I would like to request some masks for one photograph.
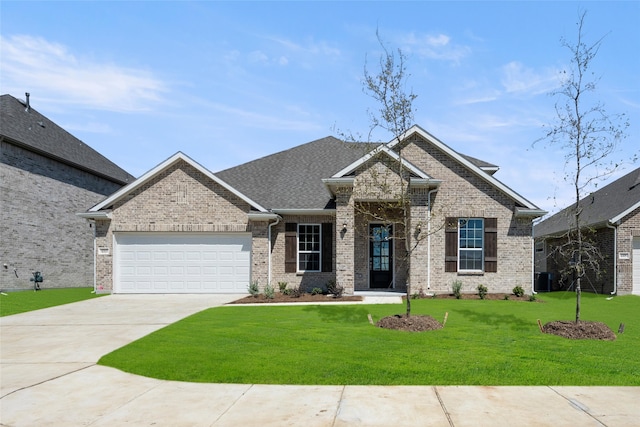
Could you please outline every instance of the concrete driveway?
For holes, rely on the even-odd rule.
[[[288,386],[229,384],[202,384],[155,380],[96,365],[101,356],[130,342],[198,311],[237,299],[234,295],[113,295],[97,299],[1,318],[0,425],[5,426],[132,426],[326,426],[565,426],[637,426],[640,419],[640,387],[472,387],[436,386],[395,387],[371,386]]]

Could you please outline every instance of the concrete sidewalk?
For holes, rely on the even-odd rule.
[[[291,386],[189,383],[165,381],[136,376],[95,364],[101,356],[149,333],[205,308],[223,304],[239,297],[231,295],[113,295],[78,303],[1,318],[0,425],[5,426],[118,426],[122,425],[193,426],[372,426],[638,426],[640,418],[640,387],[489,387],[421,386],[399,387],[375,386]]]

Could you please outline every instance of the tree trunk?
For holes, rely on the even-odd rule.
[[[575,321],[577,324],[580,320],[580,314],[581,294],[581,279],[582,278],[578,277],[576,283],[576,317]]]

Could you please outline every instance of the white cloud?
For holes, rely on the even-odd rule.
[[[43,38],[24,35],[17,35],[8,37],[0,37],[0,48],[2,52],[2,69],[3,91],[16,93],[26,90],[39,94],[39,98],[65,99],[67,103],[76,104],[84,107],[110,111],[125,112],[150,110],[154,104],[161,100],[161,94],[167,90],[165,84],[147,71],[97,61],[76,56],[64,45],[47,41]]]
[[[442,60],[457,63],[471,53],[471,49],[467,46],[452,43],[451,38],[444,34],[428,34],[418,35],[411,33],[401,39],[401,43],[408,52],[416,53],[417,55],[431,59]]]
[[[513,61],[501,67],[503,76],[501,82],[507,93],[516,93],[528,95],[537,95],[550,92],[553,88],[557,87],[559,83],[557,71],[548,69],[542,72],[538,72],[530,68],[525,67],[521,62]]]

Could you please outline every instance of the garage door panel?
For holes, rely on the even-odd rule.
[[[235,292],[246,293],[250,278],[251,242],[251,235],[247,233],[218,234],[214,233],[116,233],[115,257],[114,262],[115,292],[132,293],[145,293],[149,292],[164,293],[198,293]]]

